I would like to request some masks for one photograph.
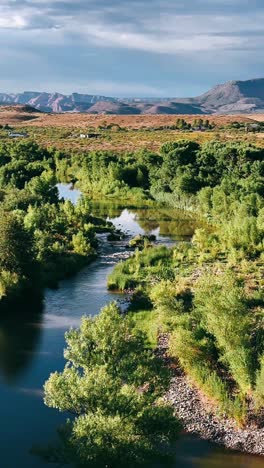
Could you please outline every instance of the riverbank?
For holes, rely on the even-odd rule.
[[[20,304],[0,321],[1,344],[0,348],[0,389],[2,425],[1,440],[1,458],[3,466],[13,468],[20,466],[31,468],[45,468],[49,465],[32,454],[32,446],[42,446],[54,440],[56,429],[64,422],[64,414],[49,410],[43,403],[42,387],[51,372],[62,370],[65,364],[62,351],[65,347],[64,333],[71,327],[78,327],[83,314],[96,315],[103,306],[115,299],[122,306],[125,296],[107,291],[106,282],[114,267],[120,260],[126,259],[129,253],[126,248],[128,240],[113,242],[106,242],[106,233],[99,236],[99,254],[92,264],[84,268],[74,276],[61,282],[58,289],[46,289],[42,311],[35,307],[31,310],[22,311]],[[184,239],[190,236],[193,223],[188,219],[184,221],[185,213],[181,213],[172,221],[166,211],[117,209],[115,205],[104,207],[103,212],[97,204],[93,209],[93,214],[108,220],[131,237],[141,234],[156,234],[158,244],[172,244],[179,239]],[[247,467],[254,468],[262,468],[262,458],[254,457],[245,454],[229,452],[200,438],[182,434],[175,446],[175,461],[172,468],[198,468],[227,466],[229,468]],[[27,420],[27,432],[23,429]],[[74,196],[73,190],[68,194]],[[11,449],[15,446],[16,450]]]
[[[253,422],[243,428],[239,428],[234,421],[227,418],[218,416],[214,411],[213,406],[203,394],[193,385],[191,381],[182,370],[177,362],[173,361],[167,356],[168,344],[168,334],[160,335],[157,352],[172,369],[173,376],[171,380],[170,388],[165,398],[171,402],[175,410],[175,414],[182,424],[183,428],[186,433],[195,435],[203,439],[217,444],[229,449],[253,455],[257,455],[264,456],[264,420],[262,428],[256,428]]]

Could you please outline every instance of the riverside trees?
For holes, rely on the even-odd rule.
[[[245,143],[223,143],[215,141],[200,145],[192,141],[180,140],[176,142],[165,143],[161,148],[160,155],[146,150],[130,153],[118,154],[100,151],[79,155],[73,155],[66,160],[60,158],[56,159],[57,174],[62,174],[67,179],[77,181],[78,185],[93,198],[107,197],[147,204],[150,200],[160,202],[173,207],[187,209],[198,212],[222,225],[221,237],[226,246],[226,250],[237,250],[254,253],[262,239],[261,219],[257,219],[263,208],[264,180],[264,149]]]
[[[170,355],[178,360],[185,371],[192,379],[214,402],[214,408],[236,420],[241,426],[247,422],[247,418],[253,415],[257,424],[259,411],[263,406],[264,398],[263,394],[264,306],[263,281],[258,270],[261,260],[243,260],[241,265],[222,258],[214,259],[206,243],[203,248],[195,245],[181,243],[171,249],[162,247],[147,248],[140,252],[138,251],[129,259],[116,266],[108,281],[109,287],[122,290],[128,287],[135,289],[134,298],[129,313],[137,328],[147,331],[147,340],[154,348],[157,344],[158,333],[167,332],[170,336]]]
[[[79,330],[72,330],[66,334],[67,347],[65,351],[66,366],[63,372],[52,374],[45,385],[45,403],[49,406],[74,415],[64,428],[62,443],[58,453],[67,461],[86,466],[106,467],[135,466],[153,459],[153,455],[165,457],[168,453],[169,443],[176,439],[179,427],[177,420],[174,418],[172,408],[161,399],[169,384],[169,375],[159,359],[145,349],[145,337],[143,333],[135,330],[129,317],[123,317],[115,304],[104,307],[98,317],[92,318],[84,317]]]
[[[112,229],[102,220],[96,219],[91,215],[89,203],[82,198],[75,207],[70,201],[59,200],[56,178],[54,174],[54,151],[48,151],[29,141],[0,146],[0,286],[0,304],[2,299],[11,299],[23,294],[25,286],[33,291],[39,291],[44,285],[55,285],[58,280],[77,271],[96,255],[96,231]]]
[[[209,224],[197,229],[190,244],[181,243],[171,250],[159,247],[147,248],[115,267],[108,280],[108,288],[122,290],[128,288],[140,289],[147,303],[151,302],[153,306],[133,314],[136,325],[148,331],[149,341],[153,344],[153,330],[165,330],[171,333],[170,354],[179,360],[183,368],[192,378],[215,402],[218,409],[244,425],[252,412],[257,422],[259,407],[263,408],[263,357],[264,343],[263,324],[264,298],[263,287],[264,231],[263,227],[264,155],[263,149],[240,143],[207,143],[201,146],[185,141],[165,144],[161,152],[162,159],[149,172],[151,194],[157,199],[175,207],[183,206],[196,212],[208,220]]]
[[[33,239],[30,233],[25,228],[22,222],[12,213],[0,210],[0,289],[0,298],[13,294],[15,296],[23,286],[29,286],[30,282],[36,285],[36,276],[38,273],[37,263],[35,253],[33,247]]]

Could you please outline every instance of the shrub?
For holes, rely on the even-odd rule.
[[[116,305],[112,304],[103,309],[97,318],[84,317],[79,330],[72,330],[66,334],[67,347],[64,354],[68,361],[63,372],[52,374],[45,385],[45,402],[48,406],[74,414],[74,419],[66,425],[63,435],[61,451],[66,457],[68,462],[77,462],[86,466],[134,466],[150,459],[155,453],[159,455],[166,454],[169,446],[169,442],[175,439],[179,425],[174,417],[172,408],[160,400],[169,383],[169,375],[159,359],[145,349],[146,336],[140,331],[136,331],[129,317],[122,317]]]

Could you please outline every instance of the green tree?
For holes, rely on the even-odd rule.
[[[75,417],[72,421],[68,422],[64,430],[63,444],[64,454],[69,461],[77,462],[86,466],[107,467],[134,466],[150,458],[154,454],[166,453],[169,442],[175,439],[179,427],[171,408],[161,398],[168,386],[170,376],[159,359],[145,349],[145,335],[133,329],[132,323],[128,317],[123,317],[115,304],[111,304],[100,311],[100,315],[94,318],[83,317],[80,330],[72,330],[66,334],[67,347],[65,351],[65,357],[68,361],[63,372],[52,374],[45,385],[45,402],[48,406],[72,413]]]
[[[14,214],[2,211],[1,210],[0,217],[1,215],[0,228],[0,269],[15,273],[21,276],[30,277],[33,271],[34,256],[32,239],[30,235],[25,229],[22,223],[16,218]]]

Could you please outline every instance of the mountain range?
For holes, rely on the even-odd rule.
[[[30,91],[14,94],[0,93],[0,104],[11,106],[19,104],[30,106],[43,112],[49,112],[57,113],[72,112],[98,114],[127,114],[131,115],[136,114],[241,114],[264,113],[264,78],[242,81],[230,81],[216,86],[200,96],[189,98],[126,98],[122,99],[96,95],[73,93],[70,95],[66,95],[59,93],[35,92]]]

